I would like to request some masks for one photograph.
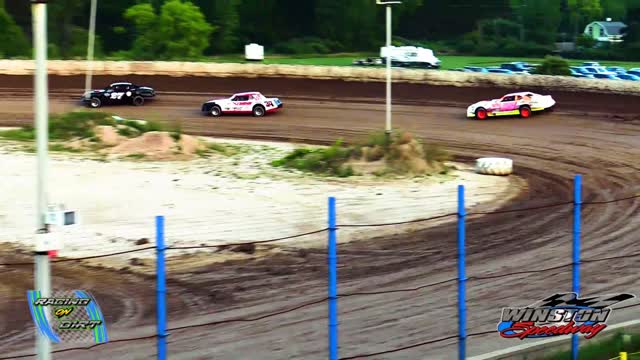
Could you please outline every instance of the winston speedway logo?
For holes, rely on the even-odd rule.
[[[498,325],[498,332],[502,338],[517,338],[521,340],[575,334],[584,334],[586,339],[591,339],[607,327],[606,322],[612,311],[611,306],[618,303],[634,298],[635,295],[625,293],[612,295],[605,295],[583,298],[579,298],[576,293],[557,293],[549,297],[522,308],[503,308],[501,321]]]
[[[51,297],[42,297],[39,291],[29,290],[27,294],[29,306],[34,323],[42,334],[46,336],[54,343],[67,342],[108,343],[107,331],[103,315],[94,297],[86,291],[79,290],[54,292]]]

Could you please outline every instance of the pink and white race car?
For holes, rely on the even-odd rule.
[[[501,99],[486,100],[475,103],[467,108],[467,117],[481,119],[485,119],[488,117],[514,115],[518,115],[523,118],[528,118],[534,112],[552,109],[556,102],[550,95],[542,95],[530,92],[518,92],[504,95]]]
[[[204,103],[201,111],[215,117],[221,116],[223,114],[252,114],[253,116],[260,117],[268,113],[274,112],[283,107],[282,102],[277,98],[266,98],[259,92],[245,92],[235,94],[228,98],[223,98],[213,99]]]

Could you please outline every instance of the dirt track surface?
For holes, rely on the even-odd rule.
[[[507,210],[572,201],[572,176],[578,172],[584,176],[584,201],[604,201],[640,193],[640,100],[633,97],[549,92],[559,101],[557,111],[524,120],[512,118],[480,122],[465,119],[464,110],[469,103],[519,89],[459,89],[397,84],[394,90],[394,126],[412,131],[429,141],[438,142],[468,161],[481,156],[506,156],[514,159],[517,174],[529,180],[529,188]],[[339,136],[352,140],[384,125],[384,84],[370,84],[274,79],[200,79],[132,77],[128,80],[155,87],[160,93],[157,100],[141,108],[113,107],[103,109],[120,115],[162,119],[181,119],[184,131],[207,135],[330,142]],[[321,248],[316,251],[292,251],[267,259],[211,265],[169,265],[169,328],[239,318],[253,318],[326,298],[326,256]],[[417,290],[376,295],[346,296],[339,300],[341,358],[390,350],[453,335],[457,332],[456,281]],[[169,340],[169,359],[326,359],[327,309],[326,301],[287,313],[249,322],[234,322],[172,331]],[[414,288],[456,277],[456,227],[453,221],[408,235],[374,239],[376,227],[371,229],[372,240],[339,246],[339,290],[341,294]],[[518,271],[534,271],[571,262],[571,205],[469,217],[467,227],[467,277]],[[153,280],[130,274],[103,274],[104,270],[54,268],[54,286],[80,287],[96,293],[110,325],[110,339],[153,335]],[[571,290],[570,266],[561,269],[485,280],[468,280],[468,333],[496,330],[502,306],[525,306],[551,293]],[[640,253],[639,198],[610,203],[583,206],[582,260]],[[640,256],[582,263],[581,290],[585,294],[630,292],[640,296]],[[27,307],[20,296],[31,282],[32,268],[0,269],[0,273],[17,279],[10,302],[2,304],[0,319],[0,348],[25,354],[33,351],[33,330],[27,318],[14,315]],[[199,113],[200,104],[210,96],[254,89],[283,98],[284,112],[265,118],[238,117],[208,118]],[[32,120],[31,78],[27,77],[0,78],[7,89],[0,89],[0,125],[17,124]],[[88,351],[73,351],[54,355],[54,359],[85,359],[89,357],[119,359],[152,359],[155,355],[155,339],[107,344]],[[81,77],[50,78],[52,112],[75,108],[84,81]],[[456,339],[371,357],[375,359],[456,359]],[[501,340],[496,333],[468,338],[468,356],[521,344],[519,340]],[[611,324],[637,318],[638,306],[612,313]],[[95,77],[94,84],[101,86],[123,78]],[[123,276],[123,281],[106,284],[98,278]],[[8,251],[0,262],[21,260]]]

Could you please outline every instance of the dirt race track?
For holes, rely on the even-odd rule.
[[[506,156],[514,159],[517,174],[530,182],[520,199],[503,210],[535,207],[539,209],[470,216],[467,227],[467,277],[501,274],[518,271],[530,273],[467,282],[468,333],[492,332],[468,338],[468,356],[521,344],[519,340],[502,340],[495,331],[503,306],[524,306],[554,292],[571,291],[571,266],[544,272],[534,271],[571,262],[571,205],[543,206],[572,200],[572,178],[577,172],[584,176],[584,200],[605,203],[584,205],[582,259],[617,257],[603,262],[583,262],[581,277],[583,294],[626,292],[640,295],[640,257],[622,257],[640,253],[640,197],[614,202],[609,200],[640,194],[640,99],[634,97],[549,92],[559,101],[556,111],[525,120],[514,118],[481,121],[466,120],[463,110],[473,101],[500,96],[513,89],[468,89],[398,84],[394,86],[394,125],[444,145],[466,162],[481,156]],[[169,270],[169,328],[212,322],[218,324],[171,331],[168,339],[169,359],[327,359],[326,256],[322,250],[291,251],[266,259]],[[128,80],[157,88],[158,99],[140,108],[120,106],[103,109],[119,115],[163,119],[180,119],[184,131],[206,135],[307,141],[325,143],[341,137],[351,141],[384,124],[384,84],[270,79],[225,79],[149,77],[132,77]],[[340,325],[340,357],[347,358],[419,344],[457,334],[456,281],[410,291],[373,295],[350,295],[339,299]],[[339,293],[347,293],[416,288],[456,277],[456,229],[453,221],[407,235],[375,239],[376,228],[371,229],[372,240],[339,246]],[[111,340],[154,335],[154,278],[61,263],[53,266],[54,288],[82,288],[95,293],[106,316]],[[23,294],[32,282],[32,267],[1,268],[0,294],[9,293],[9,301],[0,301],[0,357],[33,352],[33,332]],[[209,118],[198,113],[201,103],[211,96],[255,89],[281,98],[286,106],[280,114],[259,119],[248,117]],[[21,124],[32,119],[32,78],[0,76],[0,125]],[[53,359],[153,359],[156,353],[154,337],[145,340],[111,343],[90,349],[56,353]],[[456,338],[369,357],[373,359],[454,359],[457,355]],[[74,109],[84,83],[82,77],[50,77],[51,111]],[[610,324],[638,318],[638,306],[613,312]],[[321,302],[297,310],[252,321],[224,321],[237,318],[250,319],[317,301]],[[30,259],[4,251],[0,263]],[[95,76],[96,87],[121,79]]]

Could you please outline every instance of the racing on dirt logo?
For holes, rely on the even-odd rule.
[[[584,335],[585,339],[591,339],[607,327],[606,322],[612,312],[611,306],[636,297],[634,295],[625,293],[612,295],[604,295],[591,297],[579,298],[576,293],[557,293],[549,297],[522,308],[511,307],[502,309],[501,321],[498,325],[498,332],[502,338],[517,338],[521,340],[535,338],[540,338],[576,334]]]
[[[29,290],[27,294],[30,309],[33,320],[40,332],[49,338],[53,343],[68,342],[75,342],[103,343],[108,342],[106,327],[103,315],[95,299],[87,292],[81,290],[65,291],[57,291],[49,297],[43,297],[40,291]]]

